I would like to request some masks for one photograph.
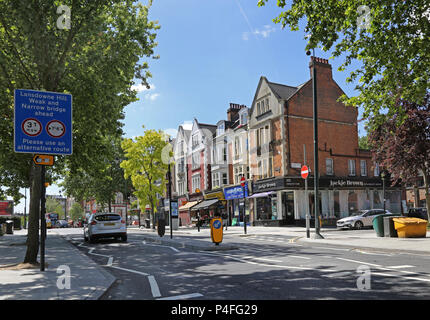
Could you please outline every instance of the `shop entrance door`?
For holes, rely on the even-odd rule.
[[[295,221],[294,216],[294,193],[292,192],[282,192],[283,217],[284,223],[286,225],[294,225]]]

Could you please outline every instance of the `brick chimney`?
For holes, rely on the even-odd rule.
[[[238,120],[238,113],[242,108],[246,108],[246,106],[233,103],[230,103],[230,107],[227,111],[227,120],[233,122],[237,120]]]
[[[309,64],[310,72],[310,76],[312,79],[313,66],[315,65],[317,73],[317,81],[331,80],[332,78],[332,68],[327,59],[311,56],[311,60]]]

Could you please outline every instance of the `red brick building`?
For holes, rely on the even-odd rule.
[[[320,212],[325,219],[334,219],[350,215],[354,211],[362,209],[382,208],[383,202],[382,181],[379,176],[379,168],[372,163],[370,152],[358,148],[357,107],[347,106],[337,100],[344,92],[332,78],[332,68],[326,59],[312,57],[309,66],[311,78],[306,82],[296,87],[270,82],[265,77],[261,77],[255,94],[250,113],[249,130],[250,152],[249,156],[253,186],[254,200],[251,206],[251,220],[256,224],[272,224],[276,225],[291,224],[302,224],[308,211],[313,215],[313,179],[312,172],[308,179],[309,191],[306,195],[304,188],[304,181],[300,176],[300,168],[305,162],[312,171],[314,166],[313,141],[313,102],[312,69],[315,65],[317,77],[319,172],[320,176]],[[401,193],[399,189],[387,188],[387,208],[393,212],[400,212]],[[304,149],[306,149],[306,161],[304,157]]]

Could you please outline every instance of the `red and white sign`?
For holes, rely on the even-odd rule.
[[[58,138],[62,137],[65,133],[66,129],[65,130],[65,126],[61,121],[57,120],[52,120],[51,122],[50,120],[46,126],[46,130],[49,135],[50,136],[54,138]]]
[[[42,132],[42,124],[36,119],[32,118],[28,118],[24,120],[21,125],[22,130],[25,134],[29,136],[34,137],[38,135]]]
[[[245,180],[246,180],[244,176],[243,175],[240,181],[241,181],[241,186],[244,187],[245,187]]]
[[[302,166],[301,171],[301,176],[304,180],[305,179],[307,178],[309,174],[309,170],[307,166],[303,165],[305,166]]]

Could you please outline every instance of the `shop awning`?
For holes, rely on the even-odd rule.
[[[191,209],[192,210],[194,211],[195,210],[205,209],[215,204],[220,201],[217,199],[209,199],[211,200],[206,200],[198,204]]]
[[[198,201],[190,201],[192,202],[188,202],[184,205],[180,207],[179,208],[178,210],[180,211],[187,210],[194,206],[194,205],[198,204]]]
[[[253,198],[266,197],[270,195],[276,193],[273,191],[268,191],[270,192],[266,192],[254,194],[252,196],[246,197],[249,198]]]

